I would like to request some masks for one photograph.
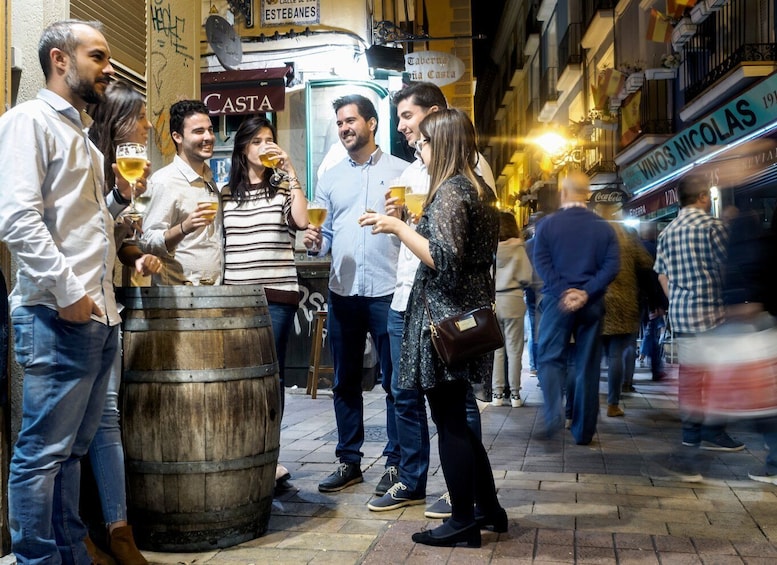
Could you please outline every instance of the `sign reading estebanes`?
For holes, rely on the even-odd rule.
[[[261,26],[273,26],[318,24],[320,21],[320,0],[261,0]]]
[[[434,51],[421,51],[404,55],[406,71],[410,76],[410,81],[419,81],[430,82],[439,86],[443,86],[457,81],[463,76],[465,67],[463,61],[457,57],[449,53]]]

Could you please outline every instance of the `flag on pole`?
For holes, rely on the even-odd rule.
[[[621,123],[622,127],[621,144],[623,146],[627,145],[633,141],[638,136],[641,131],[640,109],[641,99],[641,89],[628,97],[625,101],[621,109]]]
[[[651,9],[650,17],[646,39],[652,41],[666,43],[671,42],[672,27],[668,17],[655,9]]]

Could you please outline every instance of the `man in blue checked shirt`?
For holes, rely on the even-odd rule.
[[[398,178],[407,166],[407,162],[381,151],[374,140],[378,124],[378,115],[371,101],[362,95],[350,95],[339,98],[333,103],[339,137],[349,156],[323,174],[317,186],[315,201],[327,207],[327,217],[322,229],[309,226],[304,236],[305,246],[323,256],[331,249],[332,257],[329,285],[328,330],[334,365],[333,398],[338,431],[336,454],[340,462],[337,470],[319,484],[320,492],[336,492],[363,481],[360,465],[364,438],[363,405],[361,382],[364,346],[368,330],[373,338],[379,358],[383,387],[386,392],[388,442],[383,454],[398,454],[394,406],[390,391],[392,370],[387,324],[387,317],[394,289],[400,240],[385,234],[373,235],[370,229],[360,227],[357,218],[369,209],[383,212],[386,192],[392,179]],[[398,461],[387,461],[386,466],[398,466]]]
[[[677,457],[676,471],[700,480],[697,471],[699,467],[692,464],[697,449],[716,451],[740,451],[745,445],[726,434],[724,424],[711,424],[703,421],[703,415],[693,413],[685,408],[688,401],[701,393],[700,383],[690,382],[683,366],[683,340],[712,329],[724,320],[724,307],[722,297],[722,269],[726,256],[727,234],[723,222],[710,215],[712,200],[709,185],[703,176],[687,175],[678,184],[678,196],[681,208],[679,214],[659,236],[654,269],[669,300],[669,318],[674,337],[680,341],[680,357],[679,362],[680,412],[682,423],[682,443],[689,457]]]

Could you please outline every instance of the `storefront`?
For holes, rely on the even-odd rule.
[[[644,221],[668,222],[675,216],[679,207],[676,189],[679,179],[688,173],[706,177],[713,192],[714,214],[718,216],[729,206],[756,211],[765,222],[770,219],[777,201],[775,188],[777,156],[777,122],[774,117],[777,106],[777,74],[772,74],[637,160],[621,172],[622,180],[635,197],[624,207],[630,217]]]

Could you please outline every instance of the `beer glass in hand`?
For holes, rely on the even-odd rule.
[[[147,161],[147,153],[145,145],[137,143],[122,143],[117,146],[116,151],[116,163],[120,174],[130,184],[131,192],[131,200],[130,205],[126,211],[126,214],[134,224],[140,221],[148,201],[148,197],[139,201],[136,192],[136,184],[139,179],[143,177],[144,171]],[[137,238],[137,232],[133,231],[133,240]]]
[[[308,219],[310,224],[317,228],[321,228],[325,221],[327,214],[327,209],[322,204],[315,202],[309,202],[307,204]],[[318,246],[314,246],[309,251],[310,254],[316,254],[319,250]]]
[[[269,183],[276,188],[280,186],[284,179],[284,173],[276,168],[280,160],[280,156],[276,154],[269,154],[265,152],[262,152],[259,157],[260,161],[264,167],[272,169],[273,173],[269,179]]]

